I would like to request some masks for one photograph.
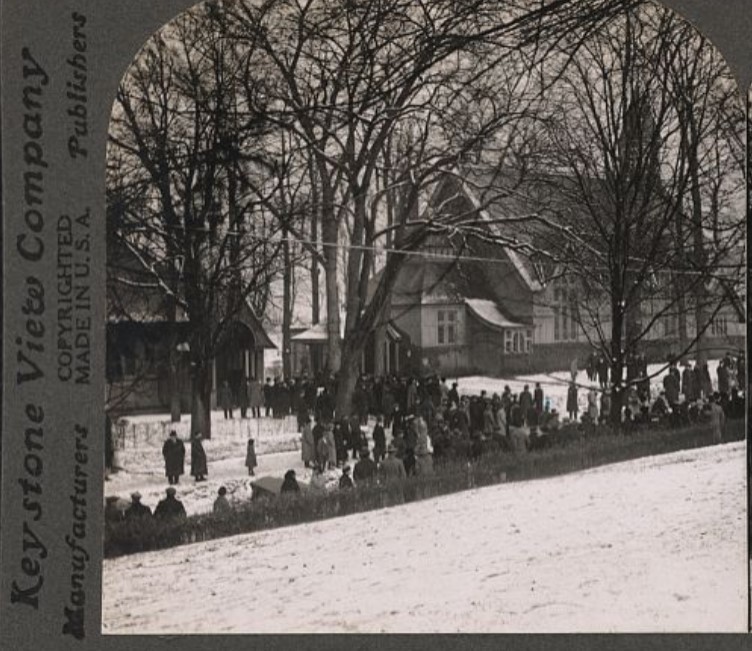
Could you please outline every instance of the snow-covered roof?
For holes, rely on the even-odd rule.
[[[473,315],[479,319],[485,324],[497,329],[523,329],[529,326],[512,321],[505,316],[494,302],[490,300],[478,299],[465,299],[465,303]]]

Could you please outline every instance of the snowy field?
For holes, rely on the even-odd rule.
[[[256,477],[266,475],[283,476],[287,469],[295,469],[299,479],[307,483],[312,472],[304,467],[300,453],[300,435],[296,430],[295,417],[278,420],[267,418],[241,420],[235,409],[235,419],[225,420],[221,412],[212,412],[213,437],[203,443],[208,459],[208,481],[196,484],[190,474],[189,418],[185,415],[179,424],[170,423],[168,415],[146,415],[129,417],[122,433],[124,448],[117,452],[118,464],[123,470],[112,474],[105,486],[105,496],[116,495],[128,501],[130,493],[137,490],[143,495],[142,501],[153,509],[163,496],[167,485],[161,448],[171,429],[176,429],[186,443],[186,472],[178,486],[178,497],[184,504],[188,515],[210,511],[219,487],[225,485],[230,501],[245,501],[251,496],[250,478],[244,465],[248,437],[254,437],[258,460]],[[536,382],[540,382],[553,408],[565,414],[567,385],[570,377],[569,371],[502,379],[478,376],[459,378],[458,387],[460,394],[478,394],[484,388],[490,396],[502,392],[505,385],[518,394],[527,383],[532,391]],[[587,389],[591,384],[583,370],[578,375],[580,414],[586,410]],[[711,378],[716,379],[717,359],[709,363]],[[663,372],[652,380],[656,392],[663,376]],[[649,374],[656,374],[662,365],[650,365]],[[374,425],[373,419],[366,429],[369,439]]]
[[[331,520],[239,536],[104,561],[103,580],[103,632],[127,634],[360,632],[679,632],[746,631],[747,585],[745,443],[735,443],[625,462],[560,477],[488,487],[416,503]]]

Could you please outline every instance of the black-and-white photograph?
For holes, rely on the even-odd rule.
[[[744,95],[716,46],[679,15],[658,3],[639,0],[209,0],[175,17],[145,42],[121,78],[109,121],[106,187],[107,261],[105,451],[102,630],[106,634],[747,632],[749,613],[748,495],[747,491],[746,118]]]

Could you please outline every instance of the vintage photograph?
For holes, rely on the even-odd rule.
[[[746,117],[744,96],[717,48],[690,24],[661,4],[639,0],[371,0],[210,0],[177,15],[146,41],[122,76],[111,112],[107,148],[106,385],[102,630],[103,634],[747,632],[749,615],[746,414]]]

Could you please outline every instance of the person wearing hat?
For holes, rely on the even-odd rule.
[[[225,486],[221,486],[218,491],[218,495],[213,504],[213,513],[217,515],[224,515],[230,513],[232,509],[231,505],[226,496],[227,490]]]
[[[355,465],[353,472],[353,477],[356,482],[361,483],[370,483],[376,478],[377,466],[369,457],[369,451],[367,447],[360,449],[360,459]]]
[[[159,502],[154,512],[154,518],[161,520],[166,520],[186,517],[186,512],[182,502],[175,497],[177,491],[172,485],[166,489],[166,497]]]
[[[296,478],[296,474],[294,470],[290,469],[285,474],[283,483],[280,489],[280,493],[291,492],[300,492],[300,488],[297,482]]]
[[[387,449],[387,457],[379,464],[379,471],[383,480],[387,482],[391,480],[400,480],[406,478],[406,472],[403,462],[396,456],[397,448],[392,444],[390,444]]]
[[[178,438],[176,431],[172,430],[168,438],[163,445],[162,453],[165,461],[165,473],[168,479],[170,485],[179,483],[179,476],[184,473],[185,448],[182,440]]]
[[[207,457],[202,442],[202,436],[200,432],[197,432],[191,441],[191,475],[194,476],[196,482],[202,481],[206,481],[206,475],[208,474],[207,461]]]
[[[148,519],[152,517],[151,509],[147,506],[141,503],[141,494],[136,491],[131,494],[132,504],[125,510],[125,519],[129,521],[144,518]]]
[[[122,522],[124,518],[122,510],[118,506],[119,496],[108,496],[106,499],[105,512],[104,512],[106,524],[111,525]]]
[[[343,469],[342,474],[339,481],[339,489],[352,489],[354,486],[352,479],[349,474],[351,469],[349,465],[345,465]]]

